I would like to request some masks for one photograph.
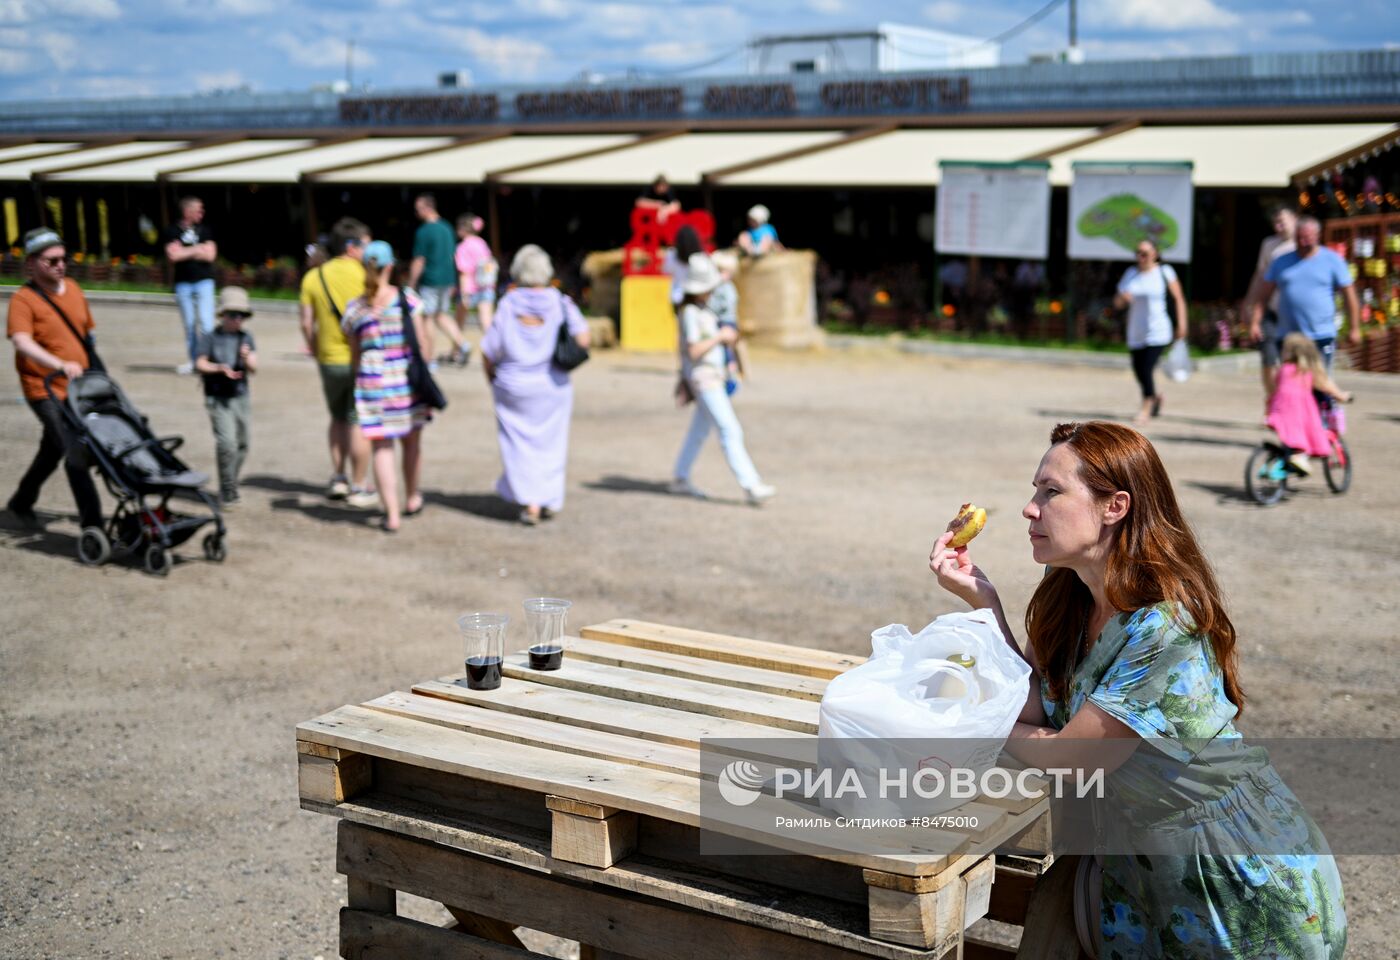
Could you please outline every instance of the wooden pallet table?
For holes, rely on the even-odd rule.
[[[1014,957],[1017,949],[965,941],[964,929],[983,917],[1019,923],[1026,919],[1036,878],[1049,864],[1047,801],[1024,798],[977,799],[978,824],[947,853],[887,855],[831,852],[718,855],[701,853],[701,739],[718,737],[805,741],[815,738],[819,701],[827,681],[861,661],[857,657],[641,622],[618,619],[581,630],[559,671],[530,671],[523,654],[508,655],[500,689],[474,692],[455,676],[429,681],[315,718],[296,727],[301,807],[339,817],[337,868],[348,877],[349,906],[340,913],[342,957],[529,958],[513,930],[523,926],[581,942],[584,960],[674,958],[833,960],[962,957]],[[396,915],[396,890],[441,902],[456,920],[452,927],[435,927]]]

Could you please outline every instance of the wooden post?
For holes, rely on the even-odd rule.
[[[501,246],[501,235],[498,211],[498,195],[497,184],[489,179],[486,183],[488,209],[487,216],[487,223],[489,235],[489,244],[494,256],[500,258],[503,253]]]
[[[552,814],[551,856],[557,859],[602,868],[611,866],[631,853],[637,842],[637,818],[635,814],[613,808],[551,795],[546,795],[546,805]]]
[[[327,804],[339,804],[368,788],[372,784],[373,773],[372,762],[367,755],[346,752],[320,744],[298,741],[298,770],[299,794],[302,799]]]
[[[995,857],[987,857],[961,874],[954,868],[932,877],[910,877],[871,870],[863,871],[869,894],[869,934],[872,938],[894,942],[932,951],[939,955],[958,949],[962,941],[963,930],[987,913],[995,871]]]

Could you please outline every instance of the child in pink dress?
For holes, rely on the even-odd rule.
[[[1277,434],[1282,444],[1296,451],[1290,459],[1292,467],[1304,476],[1310,473],[1309,456],[1328,457],[1331,449],[1314,390],[1345,404],[1351,395],[1339,389],[1330,379],[1319,350],[1311,339],[1300,333],[1290,333],[1284,339],[1280,358],[1281,364],[1277,385],[1269,401],[1268,424]]]

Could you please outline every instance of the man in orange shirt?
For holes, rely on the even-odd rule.
[[[43,484],[63,461],[83,527],[102,527],[101,501],[82,452],[58,405],[66,398],[67,381],[80,376],[90,364],[86,341],[95,326],[87,301],[76,283],[66,278],[66,251],[60,236],[50,228],[38,228],[25,234],[24,245],[32,286],[21,287],[11,298],[8,316],[8,335],[15,347],[15,360],[24,395],[44,429],[39,450],[7,505],[10,512],[29,528],[38,525],[33,508]],[[50,398],[44,387],[44,378],[55,370],[63,373],[51,383],[58,402]]]

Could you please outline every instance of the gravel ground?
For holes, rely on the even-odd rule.
[[[1019,513],[1051,425],[1058,420],[1127,414],[1136,404],[1129,371],[861,353],[759,357],[758,377],[737,398],[754,458],[780,497],[761,510],[744,506],[715,446],[706,451],[695,480],[715,497],[703,504],[662,493],[686,420],[670,403],[670,359],[603,354],[578,373],[567,512],[542,528],[523,529],[491,494],[498,464],[488,392],[477,367],[441,375],[453,405],[425,437],[428,510],[392,539],[369,526],[374,516],[325,503],[324,417],[314,368],[298,354],[292,317],[270,313],[252,322],[265,369],[254,380],[254,435],[242,507],[232,516],[228,562],[209,565],[190,544],[168,579],[151,578],[127,563],[87,570],[74,561],[76,525],[62,476],[52,479],[39,506],[50,518],[43,535],[0,529],[0,569],[8,613],[0,627],[0,860],[0,957],[334,957],[344,882],[333,870],[333,819],[297,809],[293,726],[301,720],[459,667],[453,616],[466,609],[518,610],[521,598],[546,593],[574,598],[574,626],[623,615],[824,648],[865,652],[871,630],[892,621],[919,625],[956,605],[937,591],[925,564],[930,543],[960,502],[975,498],[991,515],[976,550],[1018,622],[1036,578]],[[1391,655],[1400,564],[1400,502],[1386,478],[1400,475],[1400,379],[1341,377],[1362,396],[1349,413],[1358,474],[1351,493],[1337,498],[1312,478],[1285,505],[1261,510],[1241,499],[1242,463],[1261,435],[1256,378],[1210,375],[1169,389],[1163,415],[1149,429],[1224,585],[1241,638],[1248,708],[1241,725],[1250,736],[1395,736],[1400,671]],[[182,343],[172,308],[108,304],[97,309],[104,357],[159,433],[183,433],[190,463],[212,468],[212,442],[196,381],[171,375]],[[1353,958],[1398,957],[1396,857],[1342,856]],[[11,491],[37,443],[37,423],[21,402],[13,368],[0,369],[0,490]],[[415,915],[446,916],[419,901]]]

